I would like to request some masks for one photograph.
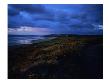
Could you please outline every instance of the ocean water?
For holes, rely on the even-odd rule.
[[[47,37],[42,36],[28,35],[9,35],[8,38],[8,45],[10,46],[14,45],[27,44],[32,44],[33,42],[47,39]]]

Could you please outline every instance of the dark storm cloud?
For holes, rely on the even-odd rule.
[[[9,6],[8,10],[8,14],[9,16],[13,16],[19,14],[19,11],[10,6]]]
[[[23,11],[29,13],[36,13],[34,14],[39,13],[44,13],[45,11],[45,7],[44,9],[43,5],[37,4],[39,5],[26,4],[27,5],[23,4],[15,4],[11,5],[10,3],[9,7],[11,7],[16,10],[20,12]]]
[[[99,4],[66,4],[60,5],[62,4],[55,4],[57,5],[51,4],[36,4],[38,5],[32,4],[10,4],[8,7],[8,24],[9,28],[17,28],[22,26],[37,27],[35,28],[39,27],[41,28],[43,27],[51,29],[53,29],[55,33],[80,33],[84,32],[89,33],[94,33],[94,31],[100,30],[100,25],[103,25],[103,5]]]
[[[90,5],[88,6],[87,4],[88,8],[86,10],[87,13],[88,11],[87,16],[87,20],[89,20],[91,22],[103,24],[103,6],[100,4],[96,5]]]
[[[25,26],[34,26],[34,28],[36,24],[35,24],[37,20],[45,20],[52,21],[53,19],[53,14],[52,14],[46,10],[44,6],[39,4],[35,5],[29,4],[23,5],[25,4],[9,4],[8,11],[8,16],[9,14],[8,20],[9,18],[9,24],[8,22],[9,27],[17,27],[25,25],[23,26],[27,25]],[[15,20],[16,18],[16,22]]]

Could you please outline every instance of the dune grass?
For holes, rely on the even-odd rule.
[[[23,45],[9,48],[9,56],[8,54],[9,60],[9,78],[102,78],[102,69],[99,69],[100,67],[102,68],[102,61],[103,63],[102,57],[102,53],[103,47],[102,48],[103,43],[102,40],[102,36],[83,36],[79,37],[75,36],[61,36],[63,37],[58,37],[51,40],[42,42],[36,43],[29,45]],[[100,64],[94,68],[97,68],[92,73],[91,68],[88,67],[90,63],[91,65],[90,67],[94,66],[94,63]],[[88,54],[91,52],[96,52],[93,54]],[[88,61],[88,59],[91,59],[91,61]],[[91,56],[89,58],[89,55],[93,55]],[[95,49],[92,49],[93,48]],[[92,61],[94,62],[91,62]],[[100,71],[97,71],[98,70]]]

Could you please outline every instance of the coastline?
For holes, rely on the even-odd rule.
[[[9,74],[8,72],[9,78],[102,78],[103,76],[103,54],[103,36],[62,36],[53,39],[36,43],[22,45],[10,47],[8,49],[8,58],[9,62],[8,66]]]

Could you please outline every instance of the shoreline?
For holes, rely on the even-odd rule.
[[[98,78],[96,79],[104,77],[103,76],[103,54],[103,37],[101,36],[78,36],[80,37],[74,36],[64,36],[60,37],[57,37],[57,38],[46,41],[43,41],[39,43],[36,43],[18,46],[13,47],[9,47],[8,56],[9,63],[8,70],[9,78],[49,78]]]
[[[37,44],[38,43],[48,41],[56,38],[58,37],[47,37],[49,38],[35,40],[31,40],[30,43],[28,43],[22,44],[24,43],[20,44],[21,43],[14,44],[16,43],[9,45],[11,43],[8,43],[8,47],[18,46],[27,45]]]

